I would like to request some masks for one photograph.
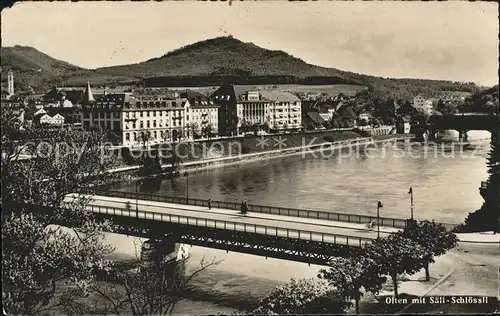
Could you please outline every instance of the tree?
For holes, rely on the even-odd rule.
[[[256,123],[251,126],[251,127],[253,131],[255,136],[257,136],[260,129],[259,126],[260,125]]]
[[[100,278],[107,282],[95,282],[91,284],[90,289],[95,294],[97,299],[102,302],[97,309],[86,302],[68,301],[63,306],[66,313],[76,315],[87,314],[91,315],[99,313],[103,314],[126,315],[171,315],[176,305],[185,297],[185,292],[190,282],[198,275],[212,266],[219,264],[221,260],[206,261],[203,257],[198,266],[188,274],[186,274],[185,260],[177,260],[173,258],[164,258],[154,255],[155,259],[137,264],[117,264],[111,268],[101,272]],[[140,260],[139,249],[142,249],[142,243],[138,244],[134,242],[136,259]]]
[[[198,124],[195,122],[187,124],[188,132],[193,138],[195,138],[199,137],[200,132],[200,128]]]
[[[107,264],[103,257],[113,249],[102,243],[103,235],[99,232],[112,229],[109,223],[96,224],[92,214],[85,207],[89,200],[81,196],[67,201],[67,193],[87,192],[92,187],[106,184],[113,177],[106,173],[114,164],[106,144],[106,137],[102,130],[98,129],[86,132],[72,129],[58,129],[49,138],[41,140],[35,136],[40,135],[40,130],[27,128],[23,138],[17,140],[12,137],[18,126],[8,120],[9,116],[8,110],[2,109],[2,170],[2,252],[3,256],[2,289],[4,308],[9,314],[38,314],[61,303],[54,297],[60,286],[61,280],[65,280],[83,290],[93,278],[95,269],[101,268]],[[18,159],[21,150],[28,154],[32,155],[32,159],[22,161]],[[52,225],[57,223],[64,223],[68,228]]]
[[[139,140],[142,145],[143,149],[146,149],[149,142],[152,138],[150,133],[149,131],[145,129],[141,129],[138,136]]]
[[[250,124],[249,122],[245,120],[241,120],[240,122],[240,126],[239,131],[244,133],[248,132],[250,128]]]
[[[202,128],[202,132],[203,136],[208,138],[209,139],[211,138],[214,130],[213,127],[213,125],[209,123],[210,124],[208,124]]]
[[[423,262],[426,274],[426,280],[430,281],[429,268],[429,264],[434,262],[434,258],[443,254],[448,250],[457,246],[458,239],[454,233],[448,231],[442,224],[426,221],[421,221],[423,222],[411,224],[403,230],[402,236],[415,242],[423,248],[425,252],[423,259]]]
[[[376,294],[381,290],[382,286],[386,281],[386,277],[381,274],[378,264],[371,259],[361,256],[359,257],[353,257],[349,258],[335,257],[329,262],[330,269],[321,269],[318,276],[321,279],[327,280],[331,286],[335,288],[350,300],[355,299],[355,309],[357,314],[359,314],[359,303],[362,296],[361,288]]]
[[[292,314],[298,315],[303,314],[343,314],[350,305],[336,290],[329,286],[328,282],[324,280],[312,279],[296,279],[292,278],[289,283],[277,287],[265,298],[261,301],[257,309],[252,312],[255,314],[265,314],[269,315]]]
[[[360,126],[366,126],[368,125],[368,121],[366,119],[363,119],[359,120],[359,121],[357,125]]]
[[[386,237],[376,239],[371,243],[366,244],[363,249],[366,257],[378,264],[381,272],[390,276],[393,282],[395,297],[398,297],[398,275],[403,273],[412,274],[420,270],[422,266],[422,258],[425,254],[425,250],[421,246],[414,242],[403,237],[401,232],[391,234]]]
[[[270,129],[269,123],[267,122],[266,122],[262,124],[261,129],[268,133]]]
[[[453,114],[457,112],[457,106],[453,104],[450,102],[445,102],[441,99],[440,99],[437,104],[436,109],[438,111],[442,114],[444,115],[448,115]]]
[[[498,233],[500,232],[500,148],[500,132],[494,131],[491,138],[491,150],[487,162],[489,178],[486,183],[486,187],[481,189],[481,194],[484,200],[484,202],[480,209],[469,214],[465,221],[465,223],[458,226],[454,231],[461,232],[468,232],[487,231],[492,230]]]

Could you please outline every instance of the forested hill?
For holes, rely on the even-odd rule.
[[[500,114],[499,97],[499,87],[497,84],[496,86],[474,94],[467,98],[466,99],[463,105],[460,106],[460,112],[470,112],[493,113]]]
[[[140,63],[128,65],[98,68],[94,70],[86,70],[67,64],[63,71],[58,72],[51,76],[34,76],[30,82],[39,87],[58,80],[64,85],[83,85],[88,80],[94,85],[142,82],[150,86],[194,86],[217,85],[228,83],[251,84],[285,84],[289,83],[310,84],[351,84],[375,87],[378,94],[392,93],[399,99],[418,93],[431,95],[446,91],[460,91],[475,92],[475,84],[446,81],[415,79],[390,79],[359,74],[332,68],[321,67],[309,64],[282,51],[267,50],[251,43],[245,43],[232,37],[219,37],[198,42],[170,52],[160,57],[151,59]],[[2,49],[2,68],[13,67],[24,75],[25,70],[19,67],[15,67],[17,50]],[[9,59],[4,59],[5,52],[9,52]],[[19,59],[24,57],[19,53]],[[44,54],[32,49],[40,54]]]

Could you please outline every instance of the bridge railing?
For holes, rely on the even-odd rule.
[[[270,214],[294,217],[311,218],[351,223],[364,224],[372,222],[377,223],[377,217],[375,216],[352,214],[314,210],[309,210],[271,206],[255,205],[249,204],[248,207],[249,212]],[[107,190],[99,190],[94,193],[111,197],[148,200],[153,201],[208,207],[208,200],[203,199],[176,197],[161,195],[146,193],[138,193]],[[398,228],[402,229],[406,227],[407,223],[406,219],[401,219],[385,217],[379,217],[378,224],[381,226]],[[240,210],[241,204],[232,202],[218,201],[211,201],[212,207],[225,209]],[[450,230],[456,226],[455,224],[443,224],[446,228]]]
[[[355,247],[360,247],[373,239],[360,237],[336,234],[332,234],[278,227],[277,226],[261,225],[231,221],[200,218],[183,215],[176,215],[145,211],[103,206],[90,205],[86,208],[95,213],[117,216],[128,217],[135,219],[143,219],[187,225],[209,228],[220,229],[278,237],[303,240],[313,242],[318,242],[350,246]]]

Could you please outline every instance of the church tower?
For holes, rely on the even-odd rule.
[[[82,104],[85,105],[89,105],[95,102],[95,100],[93,96],[89,82],[87,82],[87,84],[83,97]]]

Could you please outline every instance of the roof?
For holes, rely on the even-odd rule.
[[[262,97],[266,99],[271,101],[282,102],[296,102],[301,100],[298,97],[291,93],[286,91],[270,90],[261,90],[263,91],[259,91]]]
[[[217,105],[212,102],[209,98],[202,94],[198,92],[189,90],[186,90],[186,91],[180,94],[180,98],[187,99],[189,102],[191,107],[199,108],[208,107],[218,107]]]
[[[95,102],[95,100],[93,96],[89,82],[87,82],[87,85],[83,96],[82,103],[86,104],[90,103]]]
[[[307,112],[307,117],[309,117],[314,123],[319,124],[323,124],[325,121],[319,114],[318,112]]]

